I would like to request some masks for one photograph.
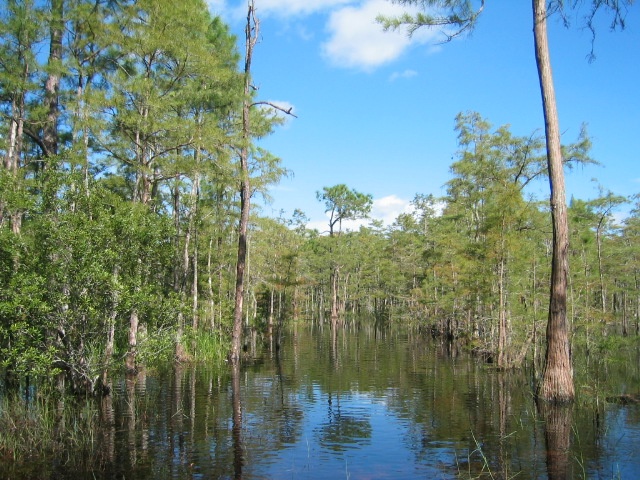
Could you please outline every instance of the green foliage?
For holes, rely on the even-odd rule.
[[[60,57],[39,55],[40,46],[53,40],[54,24],[59,21],[58,4],[4,1],[0,21],[0,106],[5,122],[0,122],[0,307],[0,353],[7,372],[52,381],[62,371],[77,392],[91,390],[106,368],[114,365],[129,352],[142,362],[171,357],[180,323],[193,325],[195,338],[207,327],[224,340],[233,303],[235,224],[238,214],[237,186],[240,178],[234,164],[242,138],[240,121],[243,98],[243,75],[238,69],[236,39],[220,18],[212,18],[205,1],[151,1],[96,4],[82,0],[64,5],[65,27]],[[255,191],[267,196],[268,187],[287,173],[278,157],[251,145],[251,170]],[[251,112],[255,127],[250,136],[257,139],[270,133],[282,120],[256,105]],[[45,79],[59,79],[58,93],[44,91]],[[130,331],[130,318],[139,319],[138,331]]]
[[[173,360],[175,349],[175,328],[169,327],[162,328],[157,326],[153,331],[142,337],[138,346],[137,358],[138,362],[146,368],[163,368]]]
[[[60,173],[47,175],[45,188],[55,192],[43,211],[31,210],[29,222],[24,223],[20,238],[3,231],[3,238],[11,246],[21,239],[33,239],[28,243],[18,244],[20,248],[8,249],[3,266],[5,287],[0,298],[1,334],[0,346],[4,354],[4,365],[11,368],[15,373],[53,377],[60,368],[89,379],[96,375],[100,366],[89,363],[89,351],[104,343],[104,319],[112,309],[120,309],[119,321],[125,323],[129,309],[137,307],[151,328],[165,321],[172,308],[167,308],[165,280],[172,253],[170,240],[172,227],[169,223],[141,206],[124,202],[109,192],[96,186],[88,197],[77,191],[78,176]],[[119,299],[116,306],[113,300],[116,291]]]

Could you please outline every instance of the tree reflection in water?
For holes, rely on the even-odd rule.
[[[554,404],[542,402],[538,402],[538,408],[545,423],[545,433],[546,451],[547,471],[549,480],[561,480],[573,478],[572,471],[572,463],[570,459],[571,433],[573,406],[572,404]]]
[[[240,366],[239,362],[232,362],[231,368],[232,370],[232,394],[233,414],[232,431],[234,459],[234,479],[242,479],[242,472],[244,461],[244,449],[242,439],[242,406],[240,384]]]
[[[640,444],[640,412],[638,406],[588,402],[586,395],[572,407],[542,405],[537,409],[533,398],[532,371],[500,371],[448,342],[433,341],[424,334],[393,329],[351,328],[307,328],[299,325],[283,332],[281,349],[275,348],[275,340],[258,336],[246,356],[248,361],[239,367],[171,365],[163,369],[112,379],[112,395],[102,399],[94,451],[83,462],[77,450],[70,448],[55,465],[50,458],[24,460],[20,468],[0,463],[0,478],[134,478],[142,480],[161,478],[184,480],[195,478],[344,478],[347,464],[350,478],[571,478],[574,474],[588,478],[638,478],[640,467],[637,451]],[[640,384],[638,350],[633,350],[624,360],[608,366],[606,375],[597,379],[599,391],[619,391]],[[596,376],[591,370],[577,370],[581,386]]]

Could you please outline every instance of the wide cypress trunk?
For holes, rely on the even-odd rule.
[[[549,312],[546,335],[547,341],[547,348],[543,373],[538,390],[538,398],[542,400],[557,403],[572,401],[575,395],[567,313],[568,248],[569,244],[566,198],[559,125],[548,44],[546,22],[547,14],[545,0],[533,0],[534,34],[536,60],[538,71],[544,112],[548,167],[551,194],[550,203],[553,227],[553,244]]]

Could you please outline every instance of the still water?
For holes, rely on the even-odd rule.
[[[576,383],[580,398],[574,408],[550,414],[537,411],[532,396],[531,371],[501,373],[461,349],[396,330],[368,328],[333,330],[297,326],[283,332],[280,349],[274,340],[256,340],[249,348],[253,359],[235,375],[230,368],[179,367],[120,380],[102,404],[101,425],[95,439],[101,446],[93,459],[59,459],[48,467],[51,478],[202,479],[233,478],[256,479],[351,479],[526,478],[640,478],[640,406],[605,403],[603,393],[637,393],[640,386],[637,351],[622,361],[597,369],[578,368]],[[595,392],[602,401],[595,402]]]

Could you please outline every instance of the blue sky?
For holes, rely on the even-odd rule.
[[[279,157],[293,174],[271,190],[273,202],[262,209],[264,215],[289,217],[297,207],[311,219],[309,226],[323,230],[328,228],[323,206],[316,199],[316,190],[341,183],[374,197],[373,216],[389,222],[406,209],[416,193],[442,195],[458,150],[453,118],[460,112],[477,111],[495,127],[508,124],[515,135],[529,135],[544,126],[533,48],[531,2],[523,1],[488,2],[474,34],[443,45],[440,32],[423,29],[410,40],[404,32],[384,32],[374,19],[378,13],[393,14],[403,9],[385,0],[255,0],[261,36],[254,51],[253,78],[261,99],[292,108],[298,118],[290,118],[260,145]],[[601,17],[595,46],[596,60],[590,63],[586,58],[591,48],[591,33],[580,27],[580,16],[569,17],[573,25],[567,30],[556,16],[549,20],[550,45],[563,142],[576,140],[582,124],[586,123],[593,142],[592,157],[602,164],[567,173],[567,195],[586,200],[598,196],[598,185],[619,195],[640,194],[640,93],[640,8],[632,7],[627,14],[627,29],[611,33],[607,19]],[[212,13],[221,15],[238,36],[239,50],[243,52],[246,0],[208,0]],[[548,197],[548,184],[539,184],[539,198]]]

